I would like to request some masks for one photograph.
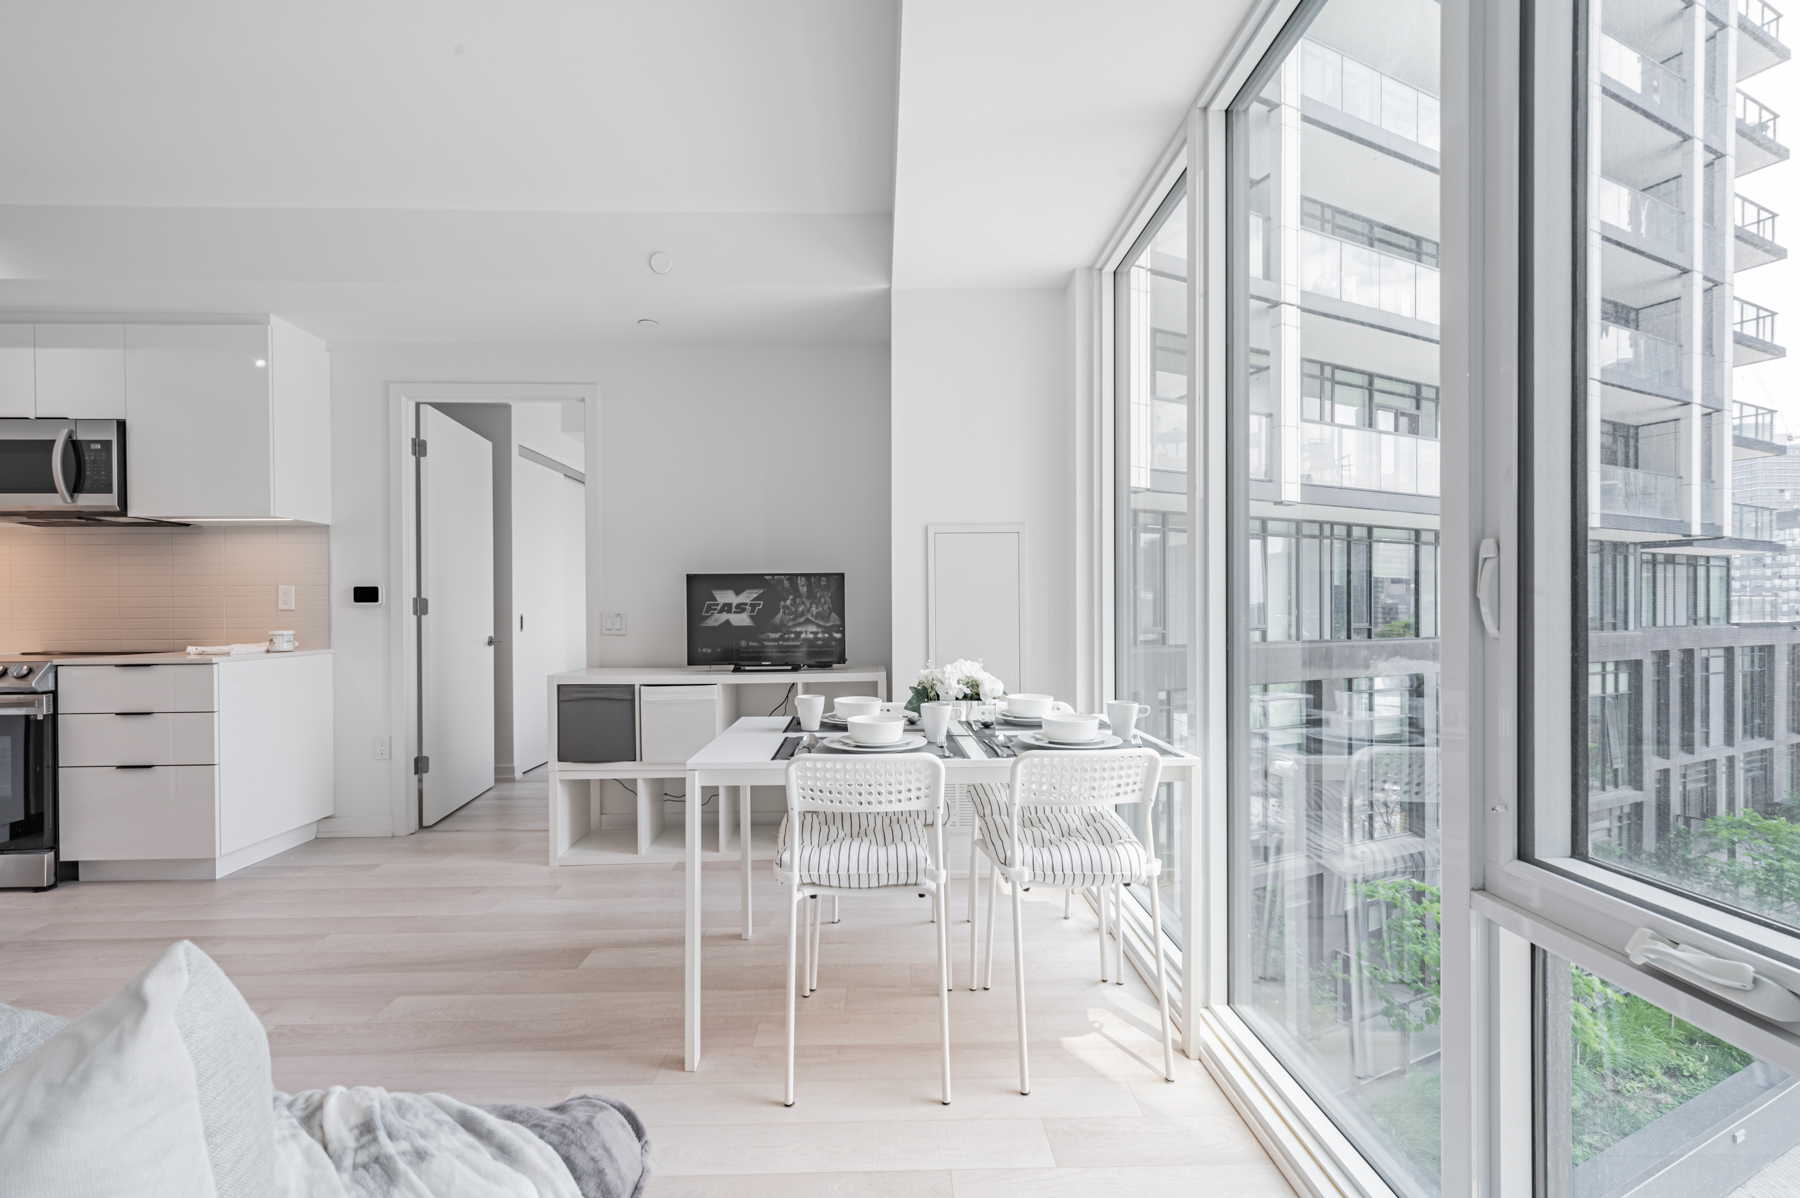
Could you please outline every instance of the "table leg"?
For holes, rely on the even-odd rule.
[[[751,786],[738,786],[738,804],[741,871],[742,940],[752,940],[752,924],[753,918],[752,895],[751,808]]]
[[[697,1071],[701,1053],[701,943],[702,939],[701,830],[701,790],[698,773],[687,774],[687,791],[685,839],[685,1070]]]

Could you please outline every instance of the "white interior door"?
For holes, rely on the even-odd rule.
[[[552,675],[586,666],[585,484],[522,455],[513,462],[513,619],[514,765],[521,773],[548,761],[547,678]]]
[[[421,474],[419,517],[420,572],[429,609],[420,622],[422,752],[430,761],[422,783],[421,823],[429,826],[492,787],[495,780],[494,606],[492,449],[487,440],[433,408],[423,406],[420,427],[428,452],[417,460]]]

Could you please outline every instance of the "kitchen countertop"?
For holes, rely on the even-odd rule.
[[[121,653],[117,655],[61,657],[51,659],[52,664],[66,667],[88,665],[210,664],[221,664],[235,662],[329,654],[332,649],[311,649],[277,653],[257,653],[233,655],[190,655],[184,652]]]

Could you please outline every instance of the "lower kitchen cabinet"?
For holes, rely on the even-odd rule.
[[[331,652],[304,652],[195,659],[179,655],[138,655],[58,666],[59,778],[62,860],[79,862],[82,880],[218,878],[314,837],[317,822],[333,813]]]

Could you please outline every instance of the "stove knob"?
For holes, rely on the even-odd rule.
[[[21,679],[28,677],[31,672],[31,666],[24,664],[18,664],[13,666],[10,672],[13,677]]]

